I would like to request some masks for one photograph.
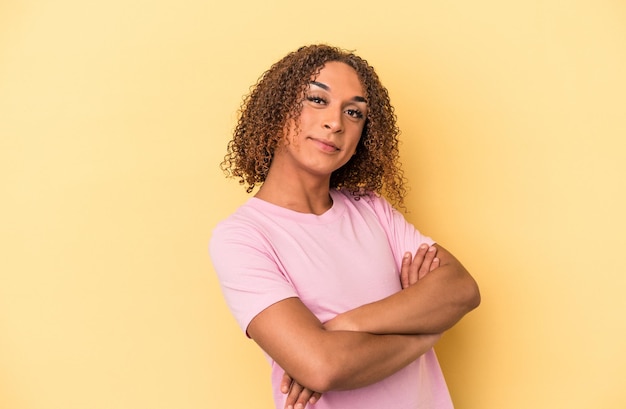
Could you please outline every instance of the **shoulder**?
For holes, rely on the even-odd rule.
[[[237,209],[237,210],[225,219],[219,222],[212,231],[209,245],[212,254],[216,256],[227,249],[234,246],[238,247],[244,245],[257,247],[262,245],[264,241],[264,235],[261,227],[262,213],[255,206],[253,202],[248,201]]]
[[[258,217],[257,213],[250,201],[248,201],[242,205],[226,218],[220,221],[216,226],[214,231],[217,232],[226,231],[243,227],[244,228],[255,224],[255,222]]]

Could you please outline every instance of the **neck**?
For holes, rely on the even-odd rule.
[[[324,213],[331,208],[332,204],[329,191],[330,178],[302,177],[297,179],[291,178],[282,178],[278,176],[284,174],[271,167],[267,177],[264,183],[259,190],[255,197],[279,206],[302,213],[309,213],[319,215]]]

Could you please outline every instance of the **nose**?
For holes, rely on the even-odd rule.
[[[328,109],[327,114],[324,118],[323,125],[324,128],[329,130],[334,133],[338,133],[343,131],[342,113],[335,110]]]

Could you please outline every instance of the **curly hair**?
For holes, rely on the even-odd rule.
[[[232,140],[228,143],[227,152],[220,167],[228,177],[239,178],[240,185],[246,185],[249,194],[257,184],[262,184],[267,176],[275,150],[284,136],[286,126],[290,120],[298,120],[302,107],[304,93],[313,77],[317,76],[326,63],[333,61],[345,63],[355,70],[365,91],[368,102],[367,118],[355,154],[347,164],[333,172],[330,179],[330,188],[345,189],[358,198],[373,192],[384,195],[393,203],[403,207],[403,200],[406,194],[405,180],[399,159],[398,138],[399,130],[396,124],[396,117],[386,89],[381,83],[373,68],[363,59],[350,52],[326,45],[309,45],[290,53],[272,66],[259,79],[244,99],[239,111],[239,117]]]

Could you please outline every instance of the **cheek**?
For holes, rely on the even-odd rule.
[[[363,126],[358,126],[353,131],[353,133],[351,133],[351,137],[352,141],[351,140],[353,154],[355,154],[362,135],[363,130]]]
[[[304,107],[300,115],[299,120],[299,126],[301,131],[304,131],[308,129],[312,129],[316,121],[315,113],[311,108]]]

